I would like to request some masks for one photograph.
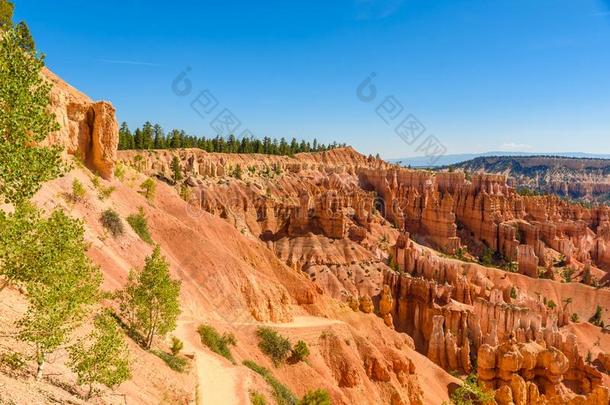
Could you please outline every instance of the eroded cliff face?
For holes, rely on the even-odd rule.
[[[101,177],[108,179],[112,178],[118,143],[118,126],[115,115],[115,110],[111,103],[104,101],[95,102],[63,81],[49,70],[44,68],[42,72],[44,78],[53,84],[50,98],[51,110],[55,115],[60,127],[58,131],[50,135],[46,142],[62,146],[66,153],[77,157],[89,168],[97,172]]]
[[[520,196],[508,184],[505,176],[478,174],[467,180],[464,173],[436,173],[403,169],[360,154],[349,148],[318,154],[300,154],[292,157],[210,154],[198,150],[119,152],[121,163],[172,184],[170,168],[171,159],[178,155],[186,180],[175,186],[192,205],[225,219],[245,235],[262,242],[296,272],[304,271],[321,291],[346,303],[356,313],[377,314],[388,328],[409,335],[418,351],[447,371],[466,374],[477,371],[480,381],[495,392],[497,404],[607,404],[609,378],[602,363],[610,347],[601,347],[572,329],[591,317],[597,305],[610,308],[610,291],[605,286],[609,262],[610,228],[608,207],[585,208],[551,196],[540,197]],[[338,381],[348,386],[359,379],[347,368]],[[591,363],[590,351],[599,353],[597,363]],[[487,267],[475,262],[487,256]],[[608,312],[603,310],[602,320],[608,322]]]

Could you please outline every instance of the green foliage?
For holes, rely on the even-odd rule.
[[[234,170],[232,175],[237,179],[240,179],[240,181],[243,177],[243,172],[240,164],[237,164],[236,168]]]
[[[153,201],[156,190],[156,184],[154,180],[155,179],[149,178],[142,182],[140,186],[141,190],[145,197],[148,201]]]
[[[515,287],[513,286],[512,286],[510,291],[510,295],[511,299],[516,299],[517,297],[517,292]]]
[[[224,357],[235,364],[235,361],[230,350],[230,346],[235,346],[237,342],[233,334],[227,333],[220,335],[216,329],[210,325],[203,324],[198,327],[197,331],[200,336],[201,342],[211,350],[216,353]]]
[[[160,358],[173,370],[181,373],[186,371],[187,361],[184,357],[180,357],[176,354],[171,354],[161,351],[153,351],[154,354]]]
[[[292,350],[292,353],[290,357],[290,361],[294,363],[299,363],[297,362],[305,361],[310,354],[310,351],[305,341],[299,340]]]
[[[573,323],[578,323],[579,321],[579,315],[577,313],[573,313],[570,318]]]
[[[86,193],[86,191],[83,185],[79,180],[75,178],[73,181],[72,186],[72,199],[75,201],[82,201]]]
[[[482,405],[487,403],[493,399],[494,397],[493,393],[486,391],[481,387],[475,374],[471,374],[466,379],[462,385],[454,391],[450,398],[455,405]]]
[[[552,310],[556,308],[557,306],[557,304],[551,299],[546,302],[547,307]]]
[[[14,9],[14,5],[11,1],[7,0],[0,0],[0,31],[4,31],[12,26],[12,21]]]
[[[304,396],[298,403],[300,405],[332,405],[331,397],[327,391],[323,389],[317,389],[312,391],[308,391]]]
[[[263,395],[256,391],[252,390],[251,392],[250,390],[250,400],[252,405],[267,405],[267,401]]]
[[[125,287],[118,295],[121,313],[130,328],[138,332],[143,338],[142,345],[149,350],[156,336],[163,336],[175,328],[177,318],[180,312],[179,300],[180,288],[180,281],[171,279],[169,272],[169,264],[161,254],[160,247],[156,246],[153,252],[145,261],[144,269],[130,271],[128,281]]]
[[[26,360],[24,358],[20,353],[16,352],[9,352],[7,353],[2,353],[0,356],[0,364],[4,364],[13,370],[20,370],[24,368],[26,364]]]
[[[586,264],[583,271],[581,279],[581,282],[584,284],[590,285],[592,281],[591,272],[591,266],[588,264]]]
[[[178,355],[183,348],[184,347],[184,343],[178,338],[174,336],[172,336],[172,344],[170,348],[171,352],[174,356]]]
[[[137,235],[144,241],[150,244],[154,244],[148,227],[147,220],[142,207],[140,207],[137,214],[132,214],[127,217],[127,221]]]
[[[191,195],[191,190],[189,186],[185,184],[182,184],[180,187],[179,194],[180,196],[183,200],[188,202]]]
[[[114,172],[114,176],[120,180],[123,181],[125,177],[125,173],[126,169],[124,164],[120,162],[118,162],[115,167]]]
[[[597,305],[596,308],[594,315],[588,321],[594,325],[599,326],[601,327],[603,323],[602,318],[602,314],[603,308],[599,305]]]
[[[99,383],[111,388],[115,387],[130,378],[131,374],[128,359],[128,349],[121,330],[113,317],[107,311],[95,317],[94,329],[86,341],[82,340],[69,348],[69,364],[71,368],[77,375],[77,384],[88,386],[88,393],[86,397],[88,400],[94,393],[94,384]]]
[[[574,269],[569,267],[565,269],[564,269],[562,273],[563,281],[567,283],[571,282],[572,281],[572,277],[574,273]]]
[[[493,251],[487,247],[485,247],[483,254],[480,259],[481,264],[485,266],[491,266],[494,264],[493,255]]]
[[[183,179],[182,171],[180,163],[178,156],[174,156],[172,160],[171,166],[173,175],[173,179],[177,182]]]
[[[3,274],[12,282],[25,283],[29,305],[24,317],[18,321],[18,339],[31,343],[36,349],[36,356],[39,367],[37,377],[41,377],[46,355],[62,345],[86,313],[87,307],[99,300],[99,287],[101,283],[101,274],[85,254],[87,245],[84,240],[84,229],[81,222],[70,218],[61,210],[54,211],[49,218],[41,218],[38,212],[30,205],[26,204],[17,206],[17,211],[9,217],[5,217],[8,227],[0,235],[0,258]]]
[[[291,156],[297,153],[308,152],[322,152],[347,145],[335,142],[327,145],[319,143],[315,140],[312,144],[303,140],[299,142],[295,137],[289,142],[283,138],[279,140],[265,137],[261,140],[253,137],[245,137],[240,140],[233,135],[227,137],[217,136],[210,138],[187,135],[184,130],[173,129],[166,135],[161,127],[147,122],[141,127],[132,132],[124,121],[121,126],[119,132],[119,150],[132,149],[164,149],[187,148],[199,148],[208,152],[229,153],[257,153],[271,155],[284,155]]]
[[[101,179],[100,177],[96,175],[91,178],[92,183],[97,190],[98,191],[98,195],[101,200],[107,199],[114,192],[115,188],[114,186],[110,186],[106,187],[102,184]]]
[[[282,336],[272,329],[267,327],[259,327],[256,332],[259,339],[258,347],[262,350],[261,351],[270,357],[275,365],[277,366],[285,361],[290,354],[292,349],[290,341]]]
[[[114,237],[122,235],[124,232],[124,226],[122,221],[118,213],[111,209],[106,209],[102,214],[100,219],[103,226],[110,231],[110,232]]]
[[[2,165],[0,172],[0,201],[17,204],[29,199],[40,189],[42,183],[57,177],[61,172],[60,147],[40,146],[50,132],[60,129],[58,124],[48,108],[51,85],[44,81],[40,73],[44,63],[43,57],[36,54],[35,50],[24,49],[22,42],[23,28],[12,28],[3,33],[0,42],[0,159]],[[2,2],[1,14],[7,15],[12,7]]]
[[[297,397],[284,385],[277,380],[267,368],[261,366],[250,360],[246,360],[242,363],[244,365],[263,377],[273,390],[275,400],[278,405],[297,405],[299,401]]]

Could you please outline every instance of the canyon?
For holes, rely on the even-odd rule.
[[[130,343],[134,372],[131,380],[100,396],[99,403],[158,403],[160,398],[169,403],[249,403],[248,392],[256,389],[272,401],[273,395],[261,377],[240,364],[249,358],[270,369],[278,379],[300,396],[312,389],[326,388],[335,404],[449,404],[454,391],[472,373],[497,405],[610,404],[610,331],[604,325],[609,323],[610,208],[604,205],[587,207],[550,195],[520,195],[506,174],[412,170],[360,153],[349,147],[291,156],[209,153],[196,149],[117,151],[118,127],[111,103],[92,101],[47,70],[43,74],[54,85],[51,102],[61,127],[48,141],[63,147],[72,169],[62,177],[46,184],[33,201],[46,212],[60,206],[84,222],[90,257],[103,271],[105,291],[112,292],[124,286],[130,268],[140,266],[153,248],[130,230],[118,238],[108,235],[98,219],[104,210],[112,207],[123,219],[142,208],[154,239],[170,262],[172,274],[182,281],[180,326],[172,333],[183,340],[193,365],[186,374],[169,370],[158,358]],[[81,401],[65,387],[68,372],[60,355],[50,371],[60,376],[34,383],[25,376],[0,372],[1,400],[33,403]],[[256,327],[269,325],[294,340],[305,340],[312,351],[308,362],[275,366],[257,347]],[[235,365],[211,352],[198,341],[196,327],[203,322],[236,336]],[[1,290],[3,331],[25,308],[18,289]],[[86,187],[86,198],[78,203],[66,198],[76,178]],[[158,188],[152,199],[143,195],[140,184],[151,177]],[[14,347],[12,339],[0,336],[0,348]],[[99,184],[113,189],[109,196],[99,196]],[[602,310],[597,320],[592,320],[598,306]],[[176,181],[175,160],[182,178]]]

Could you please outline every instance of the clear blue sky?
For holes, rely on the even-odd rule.
[[[48,66],[70,83],[94,98],[111,100],[117,109],[118,119],[136,127],[148,119],[167,128],[182,128],[193,134],[213,135],[209,115],[202,119],[188,104],[202,90],[209,89],[220,103],[214,113],[228,107],[254,135],[346,142],[365,153],[377,153],[389,158],[417,155],[415,148],[404,143],[374,110],[385,97],[391,95],[404,106],[403,114],[413,113],[447,148],[448,153],[479,152],[494,150],[610,152],[610,0],[484,0],[182,1],[148,1],[16,0],[16,18],[28,22],[40,50],[46,53]],[[192,94],[180,98],[170,90],[174,77],[189,66]],[[373,71],[378,97],[368,104],[356,97],[357,86]]]

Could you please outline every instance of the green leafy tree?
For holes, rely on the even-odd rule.
[[[54,117],[48,109],[51,84],[45,82],[40,74],[45,60],[32,49],[24,49],[22,45],[22,32],[25,28],[17,29],[12,28],[3,33],[0,43],[0,159],[2,165],[0,172],[0,197],[6,202],[18,204],[32,197],[39,189],[43,183],[60,175],[60,147],[47,147],[39,145],[50,133],[60,128]]]
[[[589,319],[589,322],[597,326],[602,326],[603,321],[602,320],[602,314],[603,308],[599,305],[597,305],[596,308],[594,315]]]
[[[131,328],[142,336],[142,344],[146,349],[150,349],[155,336],[163,336],[175,328],[177,318],[180,312],[179,298],[180,290],[180,281],[171,279],[169,272],[169,264],[161,254],[160,247],[156,246],[151,256],[147,257],[143,269],[130,271],[128,282],[124,289],[119,295],[119,299],[121,312]]]
[[[14,5],[11,1],[5,0],[0,0],[0,31],[4,31],[12,26],[12,21],[14,9]]]
[[[33,245],[25,247],[20,246],[17,256],[23,258],[24,262],[14,266],[15,261],[11,261],[12,278],[25,283],[29,305],[25,316],[18,321],[19,339],[32,344],[35,348],[38,367],[37,378],[41,378],[47,355],[55,350],[64,343],[85,314],[89,306],[99,299],[99,287],[101,283],[101,274],[86,255],[86,244],[84,240],[84,229],[81,222],[70,218],[62,211],[54,211],[48,219],[40,219],[34,209],[30,208],[30,218],[20,221],[28,226],[35,224],[32,228],[27,230],[29,236],[38,239]]]
[[[77,384],[88,386],[87,401],[95,392],[94,387],[96,383],[112,388],[129,379],[131,375],[128,358],[128,349],[120,327],[109,312],[104,312],[95,318],[93,331],[86,340],[81,340],[69,348],[69,364],[71,368],[77,375]]]
[[[156,185],[155,181],[151,178],[149,178],[142,182],[140,186],[142,192],[147,200],[152,201],[154,198],[155,193],[156,189]]]

